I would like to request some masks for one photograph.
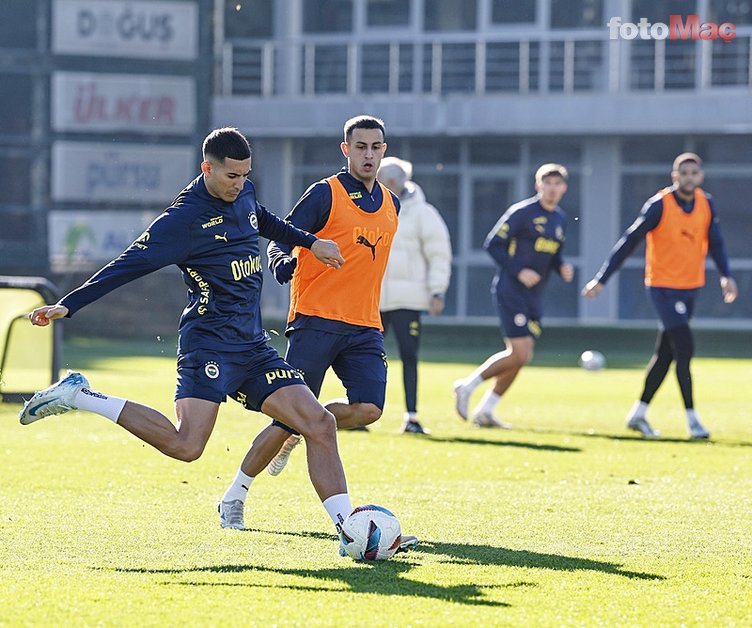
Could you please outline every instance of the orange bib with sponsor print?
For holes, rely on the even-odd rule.
[[[695,191],[694,205],[691,213],[686,213],[678,204],[671,190],[667,188],[663,192],[663,207],[661,219],[657,227],[649,232],[646,237],[645,286],[679,289],[692,289],[705,286],[705,263],[708,247],[708,232],[711,220],[711,212],[709,203],[703,191],[699,187]]]
[[[298,264],[291,283],[288,323],[293,321],[297,314],[309,315],[382,330],[379,307],[381,286],[391,246],[398,222],[396,209],[390,191],[380,183],[383,199],[381,207],[372,213],[361,210],[352,200],[335,175],[327,179],[332,195],[332,207],[326,224],[315,236],[336,241],[346,262],[339,270],[320,263],[308,249],[297,248]]]

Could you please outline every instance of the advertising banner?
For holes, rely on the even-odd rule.
[[[191,60],[198,56],[198,11],[196,3],[152,0],[56,0],[53,5],[52,49],[55,54],[160,59]]]
[[[84,210],[51,211],[48,216],[48,235],[50,262],[56,272],[72,271],[101,265],[115,258],[135,240],[161,211],[147,212],[112,210],[100,211]]]
[[[74,142],[61,141],[53,143],[51,195],[54,201],[93,202],[154,203],[156,207],[170,202],[199,172],[200,158],[190,146],[169,146],[130,144]]]
[[[52,81],[52,126],[55,131],[159,133],[164,134],[192,134],[196,120],[195,81],[189,77],[119,74],[103,74],[72,72],[55,72]]]

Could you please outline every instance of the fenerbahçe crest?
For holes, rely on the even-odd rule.
[[[258,220],[256,215],[254,212],[250,212],[248,216],[249,221],[251,225],[254,229],[258,230]]]
[[[218,379],[220,371],[219,370],[219,366],[215,361],[210,361],[205,364],[204,371],[207,377],[211,379]]]

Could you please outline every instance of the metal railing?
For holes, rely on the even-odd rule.
[[[267,40],[235,40],[225,42],[223,48],[220,92],[224,95],[247,95],[267,98],[274,95],[305,96],[366,93],[444,95],[455,93],[482,95],[509,93],[663,91],[684,89],[693,90],[727,87],[752,87],[752,28],[739,31],[737,38],[729,43],[721,41],[609,40],[599,31],[584,31],[561,37],[561,33],[545,32],[538,38],[499,37],[482,39],[454,35],[437,38],[432,34],[410,39],[354,39],[344,36],[310,36],[290,44]],[[293,79],[281,80],[282,74]]]

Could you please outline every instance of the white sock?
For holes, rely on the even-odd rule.
[[[98,414],[116,423],[127,400],[120,398],[107,396],[99,392],[93,391],[83,387],[76,395],[74,399],[74,403],[77,408]]]
[[[474,414],[492,414],[496,406],[501,399],[501,395],[496,394],[492,387],[483,396],[480,403],[475,409]]]
[[[700,424],[699,416],[696,411],[692,408],[687,408],[686,411],[687,417],[689,424]]]
[[[405,412],[404,417],[403,416],[404,421],[418,421],[418,416],[417,412]]]
[[[628,415],[628,419],[637,418],[646,418],[648,408],[648,404],[638,400],[633,406]]]
[[[348,493],[334,494],[323,501],[323,505],[333,522],[338,531],[340,528],[343,521],[350,513],[353,509],[351,503],[350,498]]]
[[[470,392],[474,391],[484,380],[479,374],[477,375],[471,375],[461,381],[462,386]]]
[[[222,499],[223,502],[228,502],[238,500],[245,502],[249,488],[254,479],[254,477],[249,476],[239,469],[233,483],[229,486]]]

